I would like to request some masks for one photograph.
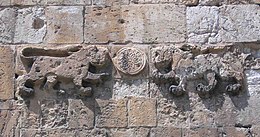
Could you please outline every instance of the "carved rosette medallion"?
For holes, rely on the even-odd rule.
[[[128,47],[127,48],[123,48],[121,49],[117,52],[117,56],[113,59],[115,66],[118,70],[126,74],[134,75],[137,74],[143,70],[146,64],[146,60],[147,58],[144,52],[136,48],[132,48]]]

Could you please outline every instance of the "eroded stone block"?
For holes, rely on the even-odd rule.
[[[114,137],[145,137],[149,136],[149,129],[147,128],[133,128],[129,129],[111,129],[111,135]]]
[[[84,33],[85,43],[98,43],[119,42],[123,42],[125,37],[124,34],[123,29],[124,29],[122,24],[125,21],[121,19],[121,8],[118,6],[113,6],[111,7],[86,7],[85,14],[85,24]]]
[[[47,43],[82,43],[83,41],[83,7],[79,6],[71,6],[67,7],[63,6],[50,6],[46,8],[47,30],[46,38],[45,38]]]
[[[157,43],[164,42],[162,43],[169,42],[184,42],[185,40],[186,27],[185,8],[184,6],[166,5],[136,5],[132,6],[122,6],[122,10],[124,22],[124,27],[125,41],[130,41],[140,43]]]
[[[129,109],[128,113],[129,119],[129,125],[130,127],[147,126],[147,127],[156,126],[157,117],[156,116],[156,99],[138,98],[131,98],[129,101]]]
[[[188,42],[195,43],[216,43],[220,42],[221,38],[220,40],[219,27],[219,9],[218,7],[214,7],[198,6],[196,7],[188,7],[187,10],[187,28],[188,38]]]
[[[183,137],[199,137],[203,136],[208,137],[218,137],[223,135],[217,131],[219,130],[216,128],[192,128],[190,129],[183,129]]]
[[[93,0],[93,5],[105,7],[109,6],[107,7],[118,5],[128,5],[129,4],[129,0]]]
[[[11,4],[14,5],[43,5],[44,4],[46,0],[11,0]]]
[[[15,29],[16,13],[16,9],[14,8],[0,8],[0,21],[1,19],[0,24],[0,43],[9,43],[13,42],[14,33]]]
[[[244,128],[229,127],[225,127],[227,128],[222,128],[222,130],[220,130],[221,134],[219,134],[223,136],[224,135],[232,137],[241,137],[252,136],[251,132],[250,134],[250,129]]]
[[[131,0],[132,3],[139,4],[167,4],[171,3],[172,4],[183,5],[194,6],[198,4],[198,0],[178,0],[180,1],[176,0]]]
[[[181,129],[181,128],[165,127],[159,127],[151,129],[151,131],[150,136],[153,137],[160,137],[158,136],[165,137],[178,137],[182,136]]]
[[[149,98],[148,81],[149,80],[143,79],[138,79],[136,80],[115,80],[113,91],[113,97],[116,99],[127,97],[133,96],[138,97],[145,97]]]
[[[12,47],[6,46],[0,46],[0,99],[5,100],[10,99],[14,97],[14,51],[10,48]]]
[[[47,29],[46,25],[46,21],[44,8],[38,7],[32,7],[28,8],[18,9],[18,13],[16,22],[16,26],[14,39],[14,43],[42,43],[44,38],[46,34],[46,29]]]
[[[221,27],[220,32],[221,38],[223,42],[246,42],[255,41],[259,40],[260,33],[259,29],[260,23],[260,10],[259,6],[255,5],[236,5],[232,6],[225,6],[221,8],[220,13],[220,23]]]
[[[68,126],[71,128],[93,128],[94,124],[94,101],[90,101],[89,99],[88,101],[77,99],[68,99]]]
[[[10,5],[10,0],[1,0],[0,5],[1,6],[6,6]]]
[[[104,128],[95,128],[92,130],[79,129],[76,136],[81,137],[102,137],[111,136],[110,132],[108,132],[110,131]]]
[[[96,103],[95,110],[96,119],[96,123],[97,127],[126,127],[127,125],[127,111],[126,104],[127,106],[127,101],[126,99],[114,100],[100,100],[98,99]]]

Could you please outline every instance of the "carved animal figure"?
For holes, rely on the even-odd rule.
[[[243,83],[243,73],[245,61],[247,57],[247,54],[242,54],[235,50],[234,48],[226,47],[218,51],[217,50],[210,53],[208,49],[203,50],[197,47],[188,45],[185,45],[179,48],[175,47],[166,46],[153,48],[151,51],[151,56],[153,64],[151,67],[153,71],[152,74],[153,78],[156,83],[161,82],[169,82],[174,81],[178,84],[174,84],[169,87],[169,91],[176,95],[181,95],[187,91],[187,82],[201,79],[205,81],[204,83],[198,83],[195,89],[199,94],[204,95],[208,95],[214,90],[216,86],[219,81],[225,81],[229,83],[226,87],[226,91],[229,93],[236,94],[241,90]],[[225,51],[227,52],[221,52],[221,50]]]
[[[21,50],[20,57],[26,70],[27,70],[27,74],[21,76],[18,78],[17,97],[29,96],[33,94],[34,90],[33,85],[40,81],[43,85],[43,89],[48,91],[53,89],[58,80],[64,78],[68,79],[72,79],[75,86],[80,92],[81,95],[86,96],[90,96],[92,92],[92,87],[83,87],[82,81],[86,81],[94,84],[100,82],[109,74],[106,73],[96,74],[89,72],[90,66],[94,66],[95,68],[99,68],[104,67],[108,60],[108,51],[106,48],[93,46],[84,47],[80,46],[70,46],[63,48],[42,48],[28,47]],[[60,90],[58,92],[64,92],[66,91]]]

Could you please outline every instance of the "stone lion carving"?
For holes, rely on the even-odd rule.
[[[102,73],[98,74],[90,72],[90,67],[100,68],[104,67],[108,60],[108,52],[107,48],[102,47],[90,46],[85,47],[79,46],[67,46],[69,47],[57,48],[45,48],[27,47],[21,50],[20,58],[27,72],[27,73],[23,75],[18,77],[17,84],[17,90],[16,94],[18,98],[20,98],[32,95],[34,92],[34,85],[38,83],[38,84],[42,85],[42,89],[47,90],[45,91],[53,90],[59,79],[68,79],[72,80],[74,84],[80,95],[85,96],[90,96],[92,93],[92,87],[85,87],[82,85],[82,81],[86,81],[93,84],[103,81],[105,77],[109,75],[108,73]],[[61,93],[67,92],[61,89],[54,89]]]
[[[169,86],[169,91],[176,95],[181,95],[187,91],[187,82],[190,81],[202,80],[205,82],[198,83],[195,88],[198,93],[202,95],[209,95],[215,88],[219,81],[224,81],[228,83],[225,88],[228,93],[237,94],[242,89],[244,75],[243,74],[243,68],[247,55],[239,53],[234,49],[226,47],[218,51],[216,50],[212,50],[212,54],[208,49],[203,50],[197,47],[188,45],[185,45],[179,48],[167,46],[153,48],[151,51],[152,65],[151,67],[153,80],[157,83],[164,82],[169,82],[176,83]],[[227,52],[219,52],[222,50]]]

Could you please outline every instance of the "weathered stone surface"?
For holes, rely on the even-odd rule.
[[[145,137],[149,136],[149,130],[148,128],[144,128],[140,127],[142,128],[138,128],[122,129],[111,129],[111,136],[116,137]]]
[[[39,137],[37,136],[42,137],[47,137],[47,135],[48,135],[46,131],[37,129],[22,129],[21,132],[20,136],[25,137]]]
[[[228,127],[224,128],[223,128],[219,130],[221,136],[234,137],[248,137],[252,136],[252,132],[251,134],[250,129],[244,128]]]
[[[77,99],[68,99],[68,126],[71,128],[93,128],[94,124],[94,102],[90,100],[88,101]]]
[[[99,127],[126,127],[127,125],[127,110],[126,106],[127,104],[127,100],[125,99],[117,100],[101,100],[97,99],[96,102],[95,110],[96,120],[96,126]]]
[[[36,7],[31,7],[27,8],[20,9],[19,8],[16,22],[16,26],[14,39],[14,43],[42,43],[44,38],[46,34],[46,19],[44,13],[44,8]]]
[[[182,133],[181,128],[165,127],[159,127],[151,129],[150,134],[151,137],[181,137],[182,135]]]
[[[129,0],[93,0],[93,5],[105,7],[109,6],[107,7],[118,5],[128,5],[129,4]]]
[[[185,6],[165,5],[136,5],[132,6],[122,6],[122,10],[124,22],[124,29],[125,41],[130,41],[140,43],[144,43],[175,42],[185,42],[185,36],[186,31],[185,27],[186,25],[185,10]]]
[[[253,0],[200,0],[199,3],[199,5],[215,6],[224,5],[231,5],[229,4],[233,5],[248,4]]]
[[[64,128],[68,126],[68,103],[67,101],[59,100],[46,100],[48,99],[41,101],[41,111],[42,117],[41,119],[42,127],[47,128],[55,128],[59,127],[60,128]]]
[[[149,97],[150,93],[149,95],[148,84],[148,80],[144,79],[130,80],[122,80],[118,79],[120,80],[115,80],[114,86],[113,89],[113,97],[116,99],[127,97],[133,96],[138,97]]]
[[[183,5],[182,4],[186,5],[191,6],[197,5],[199,0],[178,0],[180,1],[176,0],[131,0],[132,3],[139,4],[164,4],[168,3],[166,4],[170,3],[175,4],[179,4]]]
[[[103,72],[102,68],[106,68],[108,61],[108,52],[107,48],[98,46],[71,45],[72,46],[66,46],[53,48],[45,47],[38,48],[31,46],[27,46],[19,50],[19,57],[17,63],[23,63],[17,66],[16,64],[17,68],[22,68],[23,71],[17,71],[18,76],[16,86],[17,90],[16,93],[16,97],[19,99],[28,98],[36,93],[40,95],[45,92],[45,97],[48,98],[49,96],[54,97],[58,95],[58,97],[82,97],[91,96],[93,92],[93,87],[101,83],[110,74]],[[91,73],[92,69],[96,69],[95,71],[100,74]],[[43,92],[35,92],[36,88]]]
[[[45,1],[48,1],[46,0],[11,0],[11,4],[14,5],[43,5]]]
[[[6,46],[0,46],[0,99],[4,100],[13,98],[14,96],[14,51],[10,48],[12,47]]]
[[[15,28],[16,14],[16,9],[14,8],[0,8],[0,21],[1,19],[0,24],[0,43],[11,43],[13,40]]]
[[[158,122],[158,126],[165,127],[175,127],[179,128],[188,127],[190,123],[189,114],[189,103],[186,98],[179,98],[179,99],[175,101],[169,99],[163,98],[158,100],[157,112]]]
[[[221,41],[220,37],[219,32],[218,34],[220,28],[219,23],[219,8],[217,7],[209,7],[199,6],[197,7],[188,7],[187,10],[187,28],[188,38],[188,42],[195,43],[216,43]]]
[[[85,43],[99,43],[118,42],[122,42],[124,41],[124,37],[123,26],[121,21],[123,21],[121,18],[121,8],[118,6],[113,6],[111,7],[86,7],[85,12],[85,20],[84,35]]]
[[[52,129],[54,130],[50,130],[48,131],[48,135],[46,136],[51,137],[65,137],[63,136],[70,137],[75,137],[77,135],[77,131],[76,130],[62,129]]]
[[[1,122],[0,127],[0,135],[4,137],[6,137],[21,136],[19,135],[20,131],[19,122],[20,112],[16,110],[18,108],[16,108],[9,102],[5,102],[5,104],[2,104],[2,101],[0,107],[5,107],[1,109],[0,110],[0,118]]]
[[[1,0],[0,5],[1,6],[6,6],[10,5],[10,0]]]
[[[252,0],[252,2],[256,4],[260,4],[260,0]]]
[[[190,129],[183,129],[183,135],[181,136],[186,137],[203,137],[201,136],[206,137],[218,137],[222,136],[221,133],[219,133],[217,128],[194,128],[194,129],[192,128]]]
[[[82,131],[82,129],[78,131],[76,136],[79,137],[104,137],[111,136],[111,132],[110,134],[109,130],[103,128],[99,129],[101,128],[95,128],[92,130],[85,130],[83,129]]]
[[[91,8],[86,6],[85,25],[85,43],[102,43],[113,42],[120,43],[130,41],[140,43],[147,43],[170,42],[183,42],[185,39],[185,19],[185,6],[163,5],[132,5],[134,6],[108,7],[104,8],[98,7]],[[175,20],[176,17],[179,20]]]
[[[156,99],[137,98],[136,98],[131,98],[129,101],[129,109],[128,113],[129,119],[129,126],[132,127],[144,126],[149,127],[156,126],[156,120],[157,122],[156,113]]]
[[[45,0],[45,4],[48,5],[91,5],[91,0]]]
[[[227,6],[221,7],[220,16],[220,21],[221,27],[220,32],[221,38],[223,42],[244,42],[255,41],[259,40],[260,33],[259,29],[260,23],[260,10],[259,6],[255,5],[237,5],[233,6]]]
[[[47,30],[46,39],[47,43],[82,43],[83,41],[83,7],[79,6],[72,6],[68,7],[62,6],[50,6],[46,8]]]

